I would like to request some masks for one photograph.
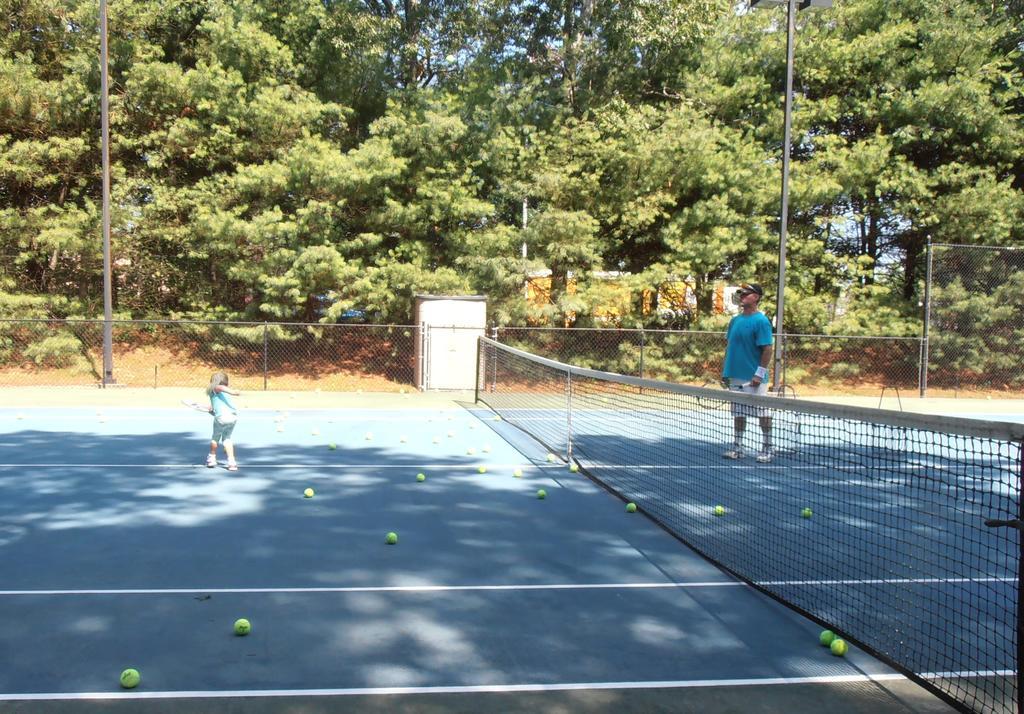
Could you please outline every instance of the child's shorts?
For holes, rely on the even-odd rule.
[[[211,440],[220,443],[230,439],[237,420],[232,414],[229,420],[223,421],[218,417],[214,417],[213,430]]]

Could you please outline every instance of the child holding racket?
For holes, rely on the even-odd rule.
[[[209,397],[214,421],[209,454],[206,461],[206,466],[211,469],[217,465],[216,458],[218,443],[222,445],[228,458],[227,469],[231,471],[237,471],[238,467],[235,458],[233,444],[231,436],[237,420],[238,409],[229,397],[234,396],[239,396],[240,393],[229,388],[229,376],[223,372],[216,372],[211,377],[210,383],[206,390]]]

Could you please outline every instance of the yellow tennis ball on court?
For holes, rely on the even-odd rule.
[[[546,458],[547,462],[552,463],[555,461],[556,457],[551,453],[547,453]]]
[[[328,444],[328,449],[333,451],[337,449],[337,445],[333,442]]]
[[[503,418],[499,415],[497,415],[493,417],[493,421],[501,421],[502,419]]]
[[[835,638],[830,645],[830,651],[835,656],[844,656],[848,650],[848,646],[846,642],[839,638]]]
[[[141,680],[140,674],[136,669],[130,668],[123,671],[120,676],[120,684],[122,688],[128,689],[132,689],[138,686]]]
[[[246,618],[240,618],[235,621],[234,626],[235,635],[242,636],[248,635],[251,631],[251,624]]]
[[[802,517],[808,519],[812,517],[813,513],[812,509],[808,507],[802,508],[801,515]]]
[[[539,489],[541,490],[538,490],[536,495],[538,499],[542,500],[546,498],[547,494],[545,490],[543,489]]]
[[[721,505],[716,505],[714,508],[714,516],[724,516],[727,510]]]
[[[418,473],[416,477],[417,482],[422,482],[426,480],[426,477],[424,473]]]
[[[637,511],[637,507],[635,503],[629,502],[631,503],[627,503],[626,507],[626,511],[629,513],[634,513]]]
[[[398,540],[398,535],[394,532],[389,532],[386,536],[386,543],[390,545],[397,544]]]
[[[825,629],[821,632],[819,636],[819,643],[823,646],[829,647],[833,641],[836,637],[834,633],[830,630]]]
[[[575,463],[571,463],[569,467],[569,471],[574,473],[579,471],[579,465]]]
[[[486,473],[487,469],[485,466],[482,465],[478,467],[478,472],[482,474]]]
[[[303,493],[305,498],[312,498],[315,494],[314,490],[311,488],[306,488]]]
[[[513,472],[513,476],[517,478],[521,478],[523,474],[522,469],[518,468],[516,468]]]

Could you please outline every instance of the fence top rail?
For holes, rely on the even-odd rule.
[[[113,319],[110,324],[133,325],[208,325],[258,327],[265,326],[285,327],[350,328],[395,328],[416,329],[417,325],[374,323],[322,323],[227,321],[200,320],[122,319]],[[105,320],[101,318],[0,318],[0,324],[21,323],[39,323],[43,324],[58,323],[83,324],[105,324]]]
[[[531,326],[501,326],[494,329],[500,332],[504,330],[543,331],[585,333],[632,333],[682,335],[705,335],[722,336],[726,334],[724,330],[715,331],[705,330],[678,330],[635,328],[578,328]],[[782,337],[786,339],[793,338],[825,339],[864,340],[881,340],[919,342],[924,338],[918,336],[856,335],[844,335],[797,333],[783,333]]]
[[[1019,251],[1024,250],[1024,245],[1006,245],[1002,246],[990,245],[978,245],[947,243],[931,243],[932,248],[961,248],[985,250],[996,250]]]
[[[938,432],[972,438],[995,439],[1019,444],[1024,443],[1024,423],[981,420],[820,402],[798,398],[748,395],[730,392],[728,399],[742,404],[803,414],[808,414],[843,420],[861,421],[910,429]],[[569,375],[621,384],[641,389],[664,392],[701,399],[713,399],[717,390],[629,376],[570,365],[513,348],[482,336],[477,343],[482,346],[487,345],[516,355],[531,362],[564,372]]]

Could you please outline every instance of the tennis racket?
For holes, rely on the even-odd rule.
[[[184,400],[181,400],[183,405],[192,409],[208,414],[212,412],[212,409],[208,406],[204,406],[194,401],[182,399]]]

